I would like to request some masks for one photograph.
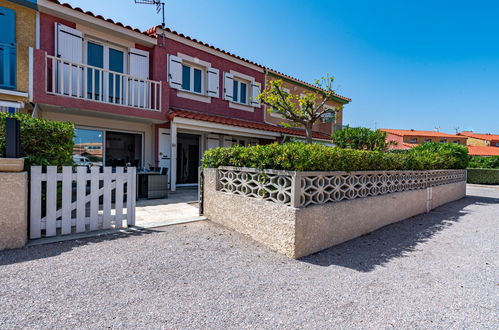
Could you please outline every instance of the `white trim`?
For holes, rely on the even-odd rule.
[[[77,11],[46,0],[38,0],[38,7],[40,12],[51,14],[60,18],[66,19],[82,25],[93,25],[97,28],[109,30],[122,35],[126,38],[135,40],[150,45],[157,45],[157,39],[152,37],[147,36],[141,33],[134,31],[128,29],[95,17]]]
[[[208,103],[211,103],[211,97],[206,95],[202,95],[198,93],[186,90],[180,89],[178,89],[177,92],[177,96],[180,97],[190,99],[197,101]]]
[[[177,126],[176,124],[173,120],[170,125],[171,135],[171,156],[170,171],[171,175],[170,180],[170,188],[172,192],[176,191],[176,187],[177,165]]]
[[[229,107],[232,108],[236,109],[250,112],[254,112],[254,107],[250,106],[251,105],[235,102],[229,101]]]
[[[27,92],[23,92],[15,90],[0,89],[0,94],[11,95],[13,96],[28,97],[28,93]]]
[[[184,44],[194,48],[199,49],[205,52],[235,63],[249,68],[262,73],[264,72],[264,69],[258,66],[236,58],[236,57],[227,54],[220,51],[215,50],[210,47],[202,45],[198,43],[179,36],[171,32],[166,32],[161,29],[157,29],[157,34],[161,34],[163,31],[167,36],[167,38]]]
[[[178,52],[177,53],[177,57],[179,57],[183,59],[181,60],[185,60],[194,64],[202,66],[206,68],[210,68],[211,67],[211,63],[206,61],[201,60],[198,58],[190,56],[189,55]]]
[[[251,76],[238,72],[234,70],[230,70],[229,73],[233,75],[237,78],[241,78],[240,79],[246,80],[252,83],[255,82],[255,78]]]
[[[36,38],[36,49],[40,49],[40,14],[38,10],[36,13],[36,32],[35,30]]]
[[[179,117],[174,117],[172,123],[176,123],[179,128],[183,128],[209,132],[214,133],[228,134],[249,137],[253,137],[270,139],[274,139],[281,136],[281,133],[275,132],[256,129],[247,128],[223,124],[214,123],[198,120],[190,119]]]
[[[6,101],[0,100],[0,107],[9,107],[19,109],[24,107],[24,103],[22,102],[10,101]]]
[[[28,99],[31,103],[33,100],[33,92],[34,72],[34,51],[32,47],[29,47],[29,70],[28,75],[29,79],[28,94]],[[37,14],[37,19],[38,17],[38,12]]]

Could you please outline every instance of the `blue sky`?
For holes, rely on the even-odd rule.
[[[352,98],[353,102],[345,107],[344,123],[356,126],[433,130],[436,126],[445,132],[454,133],[454,127],[481,132],[499,133],[499,1],[421,0],[348,1],[342,0],[255,0],[251,1],[217,0],[166,0],[166,23],[168,27],[259,63],[309,82],[327,73],[334,75],[338,93]],[[134,0],[65,0],[73,5],[125,23],[143,30],[160,23],[161,17],[152,6],[134,4]]]

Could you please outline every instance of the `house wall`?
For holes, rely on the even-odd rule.
[[[475,146],[488,146],[490,145],[490,141],[480,139],[469,137],[468,136],[467,143],[468,145]]]
[[[249,111],[241,110],[229,107],[229,101],[223,99],[223,73],[232,70],[255,78],[255,81],[261,83],[263,89],[264,84],[264,75],[263,70],[259,71],[210,53],[202,49],[197,48],[172,39],[167,39],[167,53],[177,56],[180,53],[185,54],[203,61],[210,62],[212,67],[220,70],[219,79],[219,98],[212,97],[210,103],[203,102],[185,98],[178,96],[178,90],[170,87],[170,107],[207,113],[252,121],[263,122],[263,106],[253,108],[253,111]],[[163,68],[165,77],[167,74],[166,65]]]
[[[321,132],[329,135],[333,133],[334,128],[334,124],[338,125],[342,125],[343,110],[341,108],[337,113],[335,123],[325,123],[320,120],[313,125],[313,130],[317,132]],[[294,84],[286,80],[282,80],[284,88],[289,89],[291,93],[297,95],[314,92],[313,90],[304,87],[298,84]],[[289,122],[277,114],[269,113],[267,105],[265,107],[265,111],[264,113],[265,121],[270,124],[279,125],[283,122]],[[325,105],[333,107],[339,107],[342,105],[340,103],[333,101],[329,101]],[[271,75],[267,75],[266,80],[267,82],[272,80],[279,79]]]
[[[36,12],[34,9],[4,0],[0,0],[0,6],[14,10],[16,13],[16,40],[17,52],[16,71],[16,91],[28,92],[29,86],[29,47],[36,47]],[[27,101],[27,97],[23,96],[17,96],[5,94],[0,91],[0,97],[2,100],[13,101]]]
[[[0,226],[3,230],[0,230],[0,251],[6,249],[20,248],[26,244],[28,228],[27,222],[28,206],[28,177],[27,172],[0,172],[0,202],[1,207],[0,218]]]
[[[425,140],[431,140],[431,142],[439,142],[442,140],[446,140],[448,144],[449,143],[453,143],[455,141],[459,141],[459,144],[464,145],[466,145],[466,138],[455,136],[457,137],[433,137],[417,135],[413,135],[415,136],[404,136],[403,138],[403,142],[408,143],[412,143],[408,141],[412,140],[410,139],[416,138],[417,140],[416,144],[421,144],[425,142],[427,141]]]
[[[166,118],[168,109],[168,91],[164,69],[166,66],[166,49],[158,46],[150,47],[138,44],[112,32],[108,33],[104,31],[95,29],[89,26],[79,24],[45,13],[40,13],[40,50],[35,51],[34,95],[33,101],[37,103],[48,104],[71,108],[77,108],[109,113],[121,116],[133,116],[143,118],[148,118],[157,122],[163,122],[167,120]],[[163,81],[161,91],[161,112],[144,110],[134,107],[122,106],[104,103],[55,95],[46,94],[45,54],[55,56],[55,23],[59,23],[79,30],[84,33],[84,37],[89,36],[113,42],[127,48],[131,47],[141,49],[149,52],[149,78],[152,80]]]

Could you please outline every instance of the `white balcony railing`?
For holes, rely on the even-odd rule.
[[[48,55],[46,56],[47,80],[47,93],[57,95],[100,102],[117,105],[132,107],[154,111],[161,111],[161,82],[138,78],[130,75],[112,71],[89,65],[77,63]]]

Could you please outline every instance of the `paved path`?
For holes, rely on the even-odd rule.
[[[302,260],[290,260],[274,253],[244,237],[208,222],[202,222],[167,227],[163,229],[37,246],[0,253],[0,329],[27,327],[34,328],[62,327],[89,328],[301,328],[472,328],[476,329],[497,328],[499,304],[498,240],[499,236],[499,189],[469,188],[471,196],[440,208],[427,215],[416,217],[390,226]]]

